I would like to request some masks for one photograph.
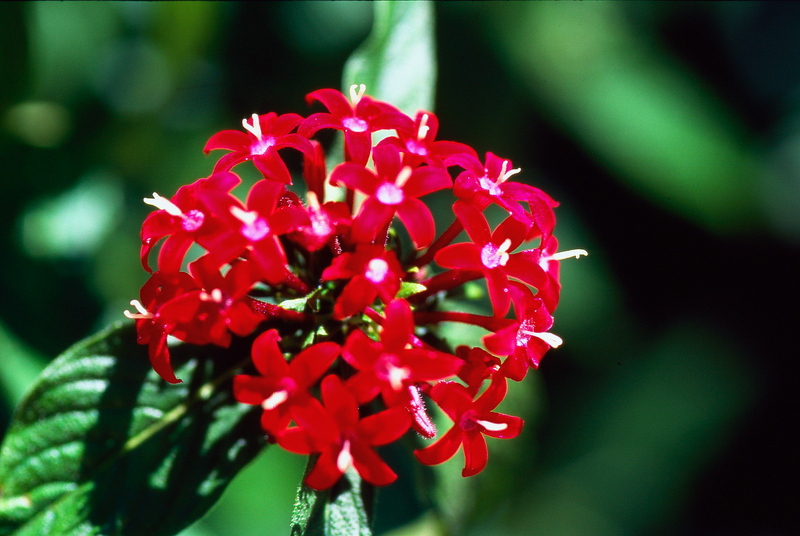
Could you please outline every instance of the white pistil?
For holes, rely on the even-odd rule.
[[[352,465],[353,461],[353,457],[350,451],[350,440],[345,440],[343,444],[342,449],[337,457],[336,465],[338,470],[343,473]]]
[[[485,429],[489,431],[496,432],[504,430],[508,428],[508,423],[497,423],[489,421],[481,420],[476,420],[474,421]]]
[[[124,316],[130,319],[148,319],[153,318],[154,315],[147,310],[138,300],[131,300],[130,304],[136,309],[137,313],[132,313],[126,309],[124,312]]]
[[[566,251],[562,252],[558,252],[552,255],[542,258],[541,261],[558,261],[563,260],[569,258],[574,258],[578,259],[582,256],[588,256],[588,251],[581,249],[573,249]]]
[[[144,203],[165,211],[172,216],[183,216],[183,211],[168,199],[165,198],[154,192],[153,194],[153,198],[143,198]]]
[[[360,100],[363,96],[365,94],[366,88],[365,84],[354,84],[349,87],[350,100],[353,107],[356,107]]]
[[[521,172],[521,168],[516,168],[511,170],[507,170],[510,161],[504,160],[502,165],[500,177],[499,176],[495,184],[501,184],[505,182],[512,176],[517,173]]]
[[[265,410],[273,410],[288,399],[288,394],[286,390],[283,390],[275,392],[262,402],[262,408]]]
[[[417,140],[422,141],[425,137],[430,129],[427,125],[429,115],[424,113],[421,119],[419,127],[417,133]]]
[[[253,135],[260,141],[262,137],[262,133],[260,125],[260,120],[258,114],[253,113],[251,118],[252,120],[252,125],[248,123],[248,119],[243,119],[242,123],[244,128]]]

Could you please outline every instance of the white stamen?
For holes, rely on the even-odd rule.
[[[221,290],[219,288],[215,288],[209,293],[204,291],[200,295],[200,299],[203,301],[209,301],[217,303],[222,303],[223,299],[223,295]]]
[[[420,121],[420,125],[418,129],[417,136],[417,140],[420,141],[424,139],[430,129],[431,128],[427,126],[427,122],[429,115],[424,113]]]
[[[137,311],[137,313],[132,313],[126,310],[123,313],[126,318],[133,319],[148,319],[153,318],[154,315],[148,311],[138,300],[131,300],[130,303]]]
[[[475,420],[475,422],[481,426],[486,430],[495,432],[504,430],[508,428],[508,423],[497,423],[489,421],[481,420]]]
[[[578,259],[582,256],[588,256],[588,251],[581,249],[573,249],[563,252],[559,252],[541,259],[543,261],[558,261],[563,260],[569,258],[574,258]]]
[[[553,348],[556,348],[563,344],[563,339],[556,335],[548,332],[544,332],[524,331],[524,334],[531,336],[536,337],[540,339]]]
[[[154,192],[153,194],[153,198],[143,198],[144,203],[165,211],[169,214],[175,216],[183,216],[182,210],[169,200]]]
[[[349,87],[350,99],[351,103],[354,108],[363,96],[365,94],[366,88],[365,84],[360,84],[358,85],[354,84]]]
[[[262,136],[259,117],[257,113],[252,113],[252,125],[248,123],[247,119],[243,119],[242,123],[244,128],[258,139],[260,140]]]
[[[262,408],[266,410],[273,410],[288,399],[288,393],[284,390],[275,392],[262,402]]]
[[[504,159],[503,163],[500,176],[496,182],[496,184],[501,184],[505,182],[512,176],[517,173],[521,172],[521,168],[516,168],[511,170],[507,170],[510,161]]]
[[[507,238],[504,241],[499,247],[497,251],[498,254],[505,255],[506,257],[506,262],[508,257],[507,252],[511,245],[511,240]]]
[[[342,449],[337,457],[336,465],[338,470],[343,473],[351,466],[353,462],[353,458],[350,452],[350,442],[345,439]]]
[[[400,188],[403,188],[409,179],[412,174],[412,170],[409,166],[405,166],[398,174],[395,180],[395,185]]]
[[[307,203],[308,206],[311,210],[316,211],[320,210],[320,206],[319,199],[316,193],[312,191],[308,191],[306,195]]]

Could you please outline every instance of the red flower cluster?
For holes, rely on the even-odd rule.
[[[261,425],[271,441],[297,453],[319,455],[305,482],[316,490],[331,487],[350,466],[371,484],[386,485],[397,476],[373,449],[397,439],[412,428],[429,439],[437,434],[423,402],[424,394],[453,420],[453,427],[435,443],[414,453],[423,464],[441,464],[463,446],[466,476],[481,472],[489,457],[484,437],[513,438],[521,431],[522,419],[493,411],[506,395],[508,379],[520,381],[561,338],[549,332],[559,297],[558,261],[586,253],[580,250],[559,253],[553,231],[555,202],[538,188],[508,180],[519,171],[508,161],[488,152],[483,163],[471,146],[436,139],[438,120],[431,112],[420,112],[412,119],[391,105],[364,95],[364,85],[350,89],[350,98],[333,89],[314,91],[306,100],[323,104],[329,112],[309,115],[267,113],[243,121],[244,131],[225,130],[211,137],[204,151],[226,150],[210,176],[180,188],[169,200],[156,194],[144,201],[157,209],[145,219],[142,229],[141,263],[152,274],[134,304],[139,343],[148,345],[151,364],[165,381],[179,383],[171,365],[167,336],[189,343],[228,347],[233,336],[255,336],[251,353],[255,374],[235,376],[232,389],[238,401],[263,407]],[[448,291],[465,283],[485,279],[493,310],[492,317],[439,309]],[[440,322],[460,322],[485,328],[484,348],[458,347],[454,354],[444,353],[434,334]],[[454,192],[454,222],[438,237],[430,208],[421,198],[440,189]],[[324,150],[312,137],[321,129],[337,129],[344,133],[344,161],[326,174]],[[253,185],[243,202],[232,191],[242,182],[231,169],[250,160],[264,177]],[[286,148],[302,154],[304,186],[294,189],[292,174],[283,158]],[[509,215],[493,230],[483,213],[494,203]],[[402,255],[402,234],[391,226],[398,219],[414,248]],[[200,246],[205,253],[181,271],[192,244]],[[154,273],[149,253],[162,239]],[[373,145],[372,132],[385,131],[386,137]],[[452,244],[463,230],[469,240]]]

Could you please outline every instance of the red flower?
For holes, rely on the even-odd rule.
[[[465,361],[458,373],[458,377],[465,382],[470,393],[474,395],[478,392],[482,385],[484,380],[490,377],[499,370],[501,363],[499,358],[490,354],[483,349],[478,347],[471,348],[466,346],[459,346],[456,350],[456,355]]]
[[[253,186],[248,195],[246,208],[232,195],[210,195],[205,198],[215,214],[226,223],[228,231],[217,239],[218,247],[209,251],[218,261],[229,262],[230,252],[235,251],[242,255],[247,250],[248,257],[258,268],[261,276],[267,283],[274,285],[297,282],[297,278],[290,272],[284,250],[278,237],[308,224],[308,216],[302,208],[295,206],[277,208],[279,200],[285,191],[285,185],[267,180],[260,180]]]
[[[364,165],[368,162],[372,147],[371,133],[378,130],[410,127],[412,122],[408,117],[393,106],[364,95],[365,85],[353,85],[350,89],[350,101],[340,92],[334,89],[321,89],[308,94],[306,99],[310,105],[315,99],[325,105],[330,113],[316,113],[306,118],[297,130],[300,135],[310,138],[319,130],[327,127],[344,131],[346,160]]]
[[[233,151],[220,158],[214,168],[214,172],[228,171],[236,165],[250,159],[266,178],[282,183],[291,184],[291,176],[283,160],[278,153],[279,149],[290,147],[298,150],[305,154],[307,158],[313,158],[314,150],[309,140],[298,134],[290,133],[304,120],[300,115],[292,113],[280,115],[271,112],[264,115],[253,114],[249,124],[246,118],[242,122],[247,133],[235,130],[226,130],[218,133],[211,137],[204,148],[204,152],[208,153],[212,150],[221,149]]]
[[[477,210],[471,206],[459,201],[453,205],[453,209],[473,243],[452,244],[442,249],[433,257],[437,263],[445,268],[478,271],[484,275],[495,314],[504,317],[510,304],[508,263],[511,257],[510,253],[520,245],[525,237],[524,225],[512,218],[508,218],[492,233],[485,217]]]
[[[308,347],[287,363],[278,345],[281,337],[274,328],[260,335],[254,342],[252,349],[252,360],[261,376],[238,375],[234,377],[233,386],[234,398],[242,403],[262,406],[264,410],[261,420],[262,428],[275,438],[288,426],[291,418],[290,409],[294,406],[307,403],[311,398],[308,390],[324,373],[340,353],[340,346],[332,342],[322,342]]]
[[[465,477],[475,475],[484,469],[488,459],[488,451],[484,435],[497,438],[513,438],[520,434],[523,423],[521,418],[491,411],[504,399],[507,389],[506,379],[497,374],[489,387],[478,399],[473,401],[473,395],[463,386],[453,382],[441,382],[431,389],[430,396],[453,421],[454,425],[448,432],[433,444],[414,453],[420,462],[427,465],[434,465],[449,460],[462,445],[465,456],[465,466],[461,474]]]
[[[569,258],[578,258],[589,254],[584,249],[577,249],[558,252],[558,240],[551,234],[550,236],[542,239],[542,243],[537,248],[520,252],[511,263],[510,269],[522,281],[538,289],[537,298],[541,298],[546,308],[551,312],[555,311],[559,301],[560,290],[559,271],[560,261]]]
[[[331,242],[334,236],[341,234],[349,228],[351,223],[350,211],[344,202],[328,202],[320,205],[317,196],[312,190],[307,193],[308,206],[306,207],[309,223],[298,227],[297,231],[292,233],[288,236],[292,241],[301,245],[309,252],[318,251]]]
[[[211,343],[225,348],[230,344],[231,332],[240,336],[247,336],[265,319],[265,315],[256,310],[248,293],[256,280],[253,276],[250,263],[243,261],[235,262],[223,278],[210,257],[206,255],[189,265],[190,274],[156,272],[141,290],[141,301],[131,301],[138,313],[126,312],[126,316],[137,320],[138,343],[148,344],[151,363],[158,374],[170,383],[178,383],[171,366],[169,350],[166,344],[167,335],[171,335],[184,342],[201,345]]]
[[[452,183],[450,177],[445,170],[428,166],[413,169],[402,165],[401,156],[397,148],[391,145],[383,145],[375,148],[373,157],[376,168],[376,173],[356,163],[342,163],[333,170],[330,179],[333,184],[344,183],[347,187],[363,192],[368,196],[354,221],[351,238],[357,242],[370,242],[377,236],[383,242],[382,237],[395,214],[404,224],[417,248],[427,247],[433,240],[435,233],[433,217],[428,207],[417,198],[441,189],[450,187]]]
[[[336,301],[333,318],[342,319],[362,311],[373,302],[378,294],[385,303],[392,301],[400,288],[404,272],[394,252],[377,245],[359,244],[354,253],[344,253],[335,258],[329,267],[322,273],[322,280],[349,279],[349,281]]]
[[[559,204],[541,190],[526,184],[507,181],[511,176],[519,172],[519,168],[513,170],[510,160],[500,158],[487,151],[485,167],[476,157],[461,154],[453,155],[452,161],[466,169],[455,179],[454,194],[481,211],[493,202],[505,209],[516,219],[525,224],[529,230],[528,239],[540,236],[549,237],[555,225],[555,217],[552,209]],[[528,203],[529,211],[524,210],[522,203]]]
[[[403,164],[414,168],[424,162],[432,166],[445,167],[455,155],[463,155],[463,158],[472,158],[477,160],[477,155],[473,149],[467,145],[458,142],[448,141],[434,141],[437,134],[439,125],[437,117],[430,112],[418,111],[412,128],[397,128],[397,137],[390,137],[381,141],[378,145],[390,144],[398,148],[403,154]]]
[[[541,299],[535,297],[527,287],[517,284],[512,287],[515,307],[518,319],[510,325],[484,337],[483,342],[487,349],[494,354],[507,357],[500,369],[502,374],[516,381],[522,381],[529,368],[537,368],[543,355],[552,347],[558,347],[563,342],[561,338],[549,332],[553,324],[553,317],[544,305]]]
[[[396,407],[359,419],[359,408],[353,395],[336,375],[329,375],[322,382],[322,405],[314,398],[309,404],[293,407],[291,413],[298,426],[287,429],[278,439],[279,444],[289,451],[301,454],[320,453],[319,457],[305,480],[305,484],[314,489],[321,490],[331,487],[349,467],[353,467],[363,479],[375,485],[388,485],[396,479],[397,475],[375,452],[373,447],[387,444],[396,440],[408,430],[411,419],[405,408]]]
[[[166,342],[171,327],[162,320],[157,314],[162,305],[175,298],[198,289],[198,284],[189,274],[182,272],[155,272],[143,286],[140,292],[140,300],[131,300],[131,304],[136,309],[136,313],[125,312],[125,317],[136,320],[137,340],[138,344],[147,344],[150,362],[154,370],[166,381],[170,383],[178,383],[182,382],[175,375],[172,367],[170,354]]]
[[[199,179],[193,183],[180,188],[172,199],[166,199],[154,193],[152,198],[145,198],[145,203],[161,209],[150,214],[143,223],[141,232],[142,244],[140,256],[142,264],[148,272],[152,272],[148,263],[149,252],[161,238],[168,237],[161,247],[158,258],[158,266],[160,271],[175,272],[180,270],[185,254],[194,241],[207,248],[214,247],[216,238],[225,231],[224,223],[212,215],[202,197],[208,193],[226,195],[241,182],[238,176],[230,172],[214,173],[208,178]]]
[[[359,403],[367,403],[381,393],[384,401],[389,406],[407,403],[409,394],[407,387],[417,382],[432,381],[439,380],[453,375],[458,371],[462,363],[458,358],[432,349],[416,347],[411,344],[414,324],[410,307],[405,300],[397,299],[387,304],[380,341],[371,340],[362,330],[353,331],[347,338],[342,354],[343,358],[359,372],[347,381],[348,388],[352,391]]]

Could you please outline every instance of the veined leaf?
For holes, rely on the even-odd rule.
[[[165,535],[177,533],[204,514],[215,503],[228,483],[264,446],[257,408],[236,403],[232,396],[230,379],[250,352],[247,340],[236,340],[229,349],[181,344],[171,349],[177,375],[185,381],[178,385],[167,384],[150,369],[146,346],[137,345],[134,325],[125,323],[106,330],[72,347],[48,366],[17,409],[0,453],[0,534],[17,536],[34,535]]]
[[[374,488],[362,480],[352,466],[331,489],[318,492],[304,485],[299,488],[292,518],[291,536],[372,536],[372,532],[370,520],[373,503]]]

